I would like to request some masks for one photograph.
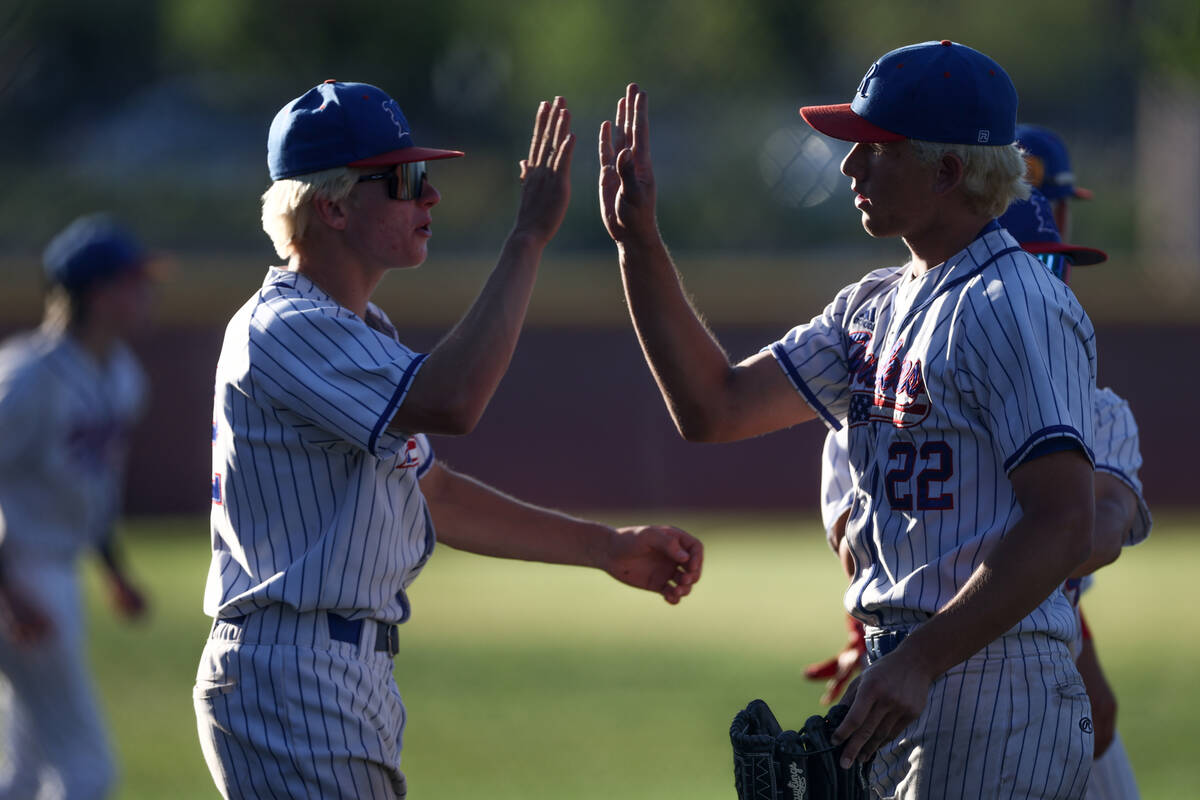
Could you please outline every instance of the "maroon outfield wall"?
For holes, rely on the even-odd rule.
[[[722,445],[692,445],[679,440],[642,358],[629,327],[530,327],[525,331],[509,371],[477,430],[467,437],[434,437],[434,447],[447,463],[530,500],[559,507],[595,509],[664,508],[714,508],[792,510],[815,508],[823,425],[815,422],[748,442]],[[208,506],[212,375],[222,336],[220,327],[161,327],[135,344],[150,374],[154,396],[148,415],[135,435],[128,482],[128,511],[134,514],[203,512]],[[1098,324],[1101,381],[1129,400],[1141,426],[1146,495],[1153,508],[1196,506],[1197,496],[1189,465],[1198,443],[1196,431],[1179,416],[1182,401],[1200,394],[1194,355],[1200,351],[1200,327],[1186,325],[1157,327],[1131,324]],[[781,328],[719,327],[721,341],[736,359],[751,353],[783,333]],[[408,328],[401,335],[412,346],[425,349],[435,343],[442,329]]]

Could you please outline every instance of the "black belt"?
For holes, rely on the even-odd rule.
[[[896,649],[906,636],[908,631],[884,631],[884,632],[866,635],[864,640],[868,662],[874,663]]]
[[[363,619],[351,620],[331,612],[326,612],[330,638],[334,640],[352,644],[357,646],[360,642],[363,625]],[[399,653],[399,634],[397,625],[377,622],[375,628],[375,640],[373,649],[378,652],[386,652],[391,658]],[[245,621],[245,614],[234,617],[222,618],[217,620],[240,627]]]

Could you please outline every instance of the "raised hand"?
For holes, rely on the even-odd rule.
[[[612,537],[604,568],[614,578],[629,585],[661,594],[668,603],[675,604],[688,594],[700,577],[703,559],[703,545],[699,540],[681,529],[668,526],[639,526],[618,529]]]
[[[614,241],[621,243],[634,239],[646,240],[658,236],[655,212],[656,192],[649,146],[648,104],[646,93],[634,83],[627,86],[625,97],[618,101],[615,122],[603,121],[599,135],[599,159],[600,165],[599,188],[601,214],[606,228]]]
[[[570,113],[563,98],[557,96],[553,103],[541,102],[536,113],[528,157],[520,162],[520,177],[522,184],[521,200],[513,233],[530,235],[543,244],[553,238],[563,220],[570,197],[569,173],[575,138],[570,129]]]

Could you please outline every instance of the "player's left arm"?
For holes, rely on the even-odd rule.
[[[838,743],[845,741],[844,761],[868,756],[899,733],[923,711],[931,683],[948,669],[961,662],[1009,630],[1047,598],[1091,554],[1093,521],[1093,469],[1089,458],[1073,447],[1034,458],[1015,468],[1010,477],[1023,517],[1003,536],[957,594],[927,622],[914,630],[888,657],[865,670],[856,688],[849,713],[834,734]]]
[[[1139,507],[1137,498],[1132,489],[1125,482],[1113,475],[1098,470],[1095,474],[1095,526],[1091,556],[1072,573],[1071,577],[1076,578],[1088,575],[1113,562],[1119,557],[1128,532],[1133,525]]]
[[[436,462],[420,479],[421,490],[427,501],[440,542],[457,549],[495,557],[600,568],[623,583],[660,594],[671,604],[680,602],[700,577],[704,550],[701,541],[679,528],[658,525],[615,528],[523,502]]]

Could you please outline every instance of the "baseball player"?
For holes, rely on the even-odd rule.
[[[1094,762],[1086,796],[1092,800],[1136,800],[1139,796],[1132,767],[1115,727],[1116,699],[1100,665],[1092,638],[1083,618],[1079,603],[1081,594],[1092,585],[1092,572],[1116,559],[1123,547],[1139,543],[1148,536],[1152,522],[1137,474],[1142,463],[1136,422],[1126,402],[1108,388],[1097,390],[1094,422],[1096,467],[1095,481],[1096,525],[1092,557],[1077,569],[1062,589],[1079,613],[1079,632],[1070,645],[1092,703],[1095,732]],[[1014,203],[998,221],[1061,280],[1068,282],[1071,268],[1102,263],[1108,259],[1104,251],[1063,243],[1055,225],[1055,211],[1048,199],[1035,188],[1028,201]]]
[[[615,529],[517,501],[436,461],[426,433],[461,434],[472,430],[508,366],[522,324],[542,251],[556,232],[569,201],[568,174],[575,140],[563,99],[539,105],[528,157],[521,161],[522,192],[516,222],[480,295],[455,328],[427,354],[403,346],[386,314],[369,300],[373,289],[389,270],[415,267],[424,262],[440,195],[428,177],[429,163],[463,154],[418,146],[396,100],[369,84],[326,81],[282,107],[270,127],[267,158],[273,183],[263,197],[263,225],[287,266],[269,268],[262,287],[230,320],[217,367],[213,430],[212,559],[203,606],[215,622],[199,666],[194,698],[203,753],[219,790],[227,798],[403,798],[408,788],[399,763],[406,712],[393,676],[393,658],[403,652],[397,626],[412,614],[407,589],[433,554],[435,541],[490,556],[599,567],[624,583],[659,593],[672,604],[688,594],[701,572],[702,546],[683,530],[662,526]]]
[[[0,350],[0,504],[0,677],[8,683],[7,707],[0,709],[5,731],[6,778],[0,778],[0,798],[33,798],[48,785],[60,785],[66,799],[106,797],[115,781],[114,760],[88,674],[77,562],[81,552],[100,549],[119,612],[135,618],[145,610],[145,600],[128,578],[112,542],[113,523],[118,514],[128,436],[145,403],[145,378],[124,340],[145,320],[151,300],[151,259],[134,237],[107,216],[93,215],[77,219],[50,242],[42,257],[49,285],[42,327],[9,339]]]
[[[1067,646],[1077,629],[1073,609],[1058,587],[1090,555],[1093,518],[1092,412],[1096,387],[1093,327],[1072,293],[996,223],[995,218],[1028,191],[1015,139],[1016,91],[1001,65],[976,50],[944,39],[903,47],[882,56],[866,73],[851,104],[802,108],[804,119],[819,131],[855,143],[842,164],[866,232],[875,237],[900,237],[910,254],[906,264],[874,271],[838,293],[821,314],[734,366],[692,307],[657,229],[646,94],[632,84],[600,134],[600,204],[606,228],[616,242],[631,317],[649,363],[680,433],[692,441],[729,441],[760,435],[819,417],[833,430],[845,426],[854,496],[845,535],[856,569],[844,604],[865,626],[869,665],[849,694],[850,710],[834,735],[846,764],[874,755],[872,786],[880,797],[1083,797],[1093,746],[1088,698]]]
[[[1057,133],[1045,127],[1029,124],[1017,125],[1017,142],[1024,152],[1027,164],[1027,181],[1044,195],[1052,207],[1054,223],[1061,237],[1070,239],[1071,233],[1071,218],[1069,201],[1073,199],[1090,200],[1093,195],[1090,190],[1076,186],[1068,150],[1065,143]]]

